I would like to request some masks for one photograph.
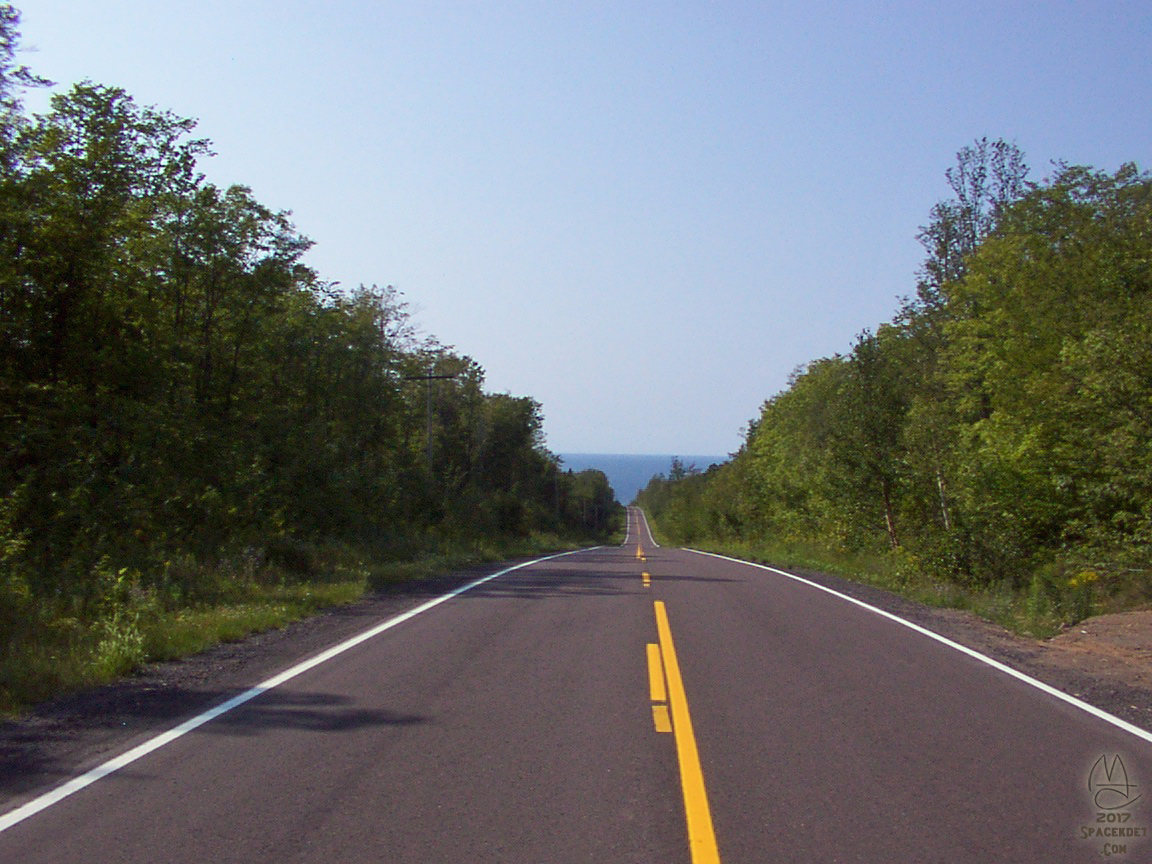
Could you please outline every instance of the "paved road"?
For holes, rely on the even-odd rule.
[[[1152,859],[1152,842],[1140,836],[1152,823],[1152,748],[1148,741],[908,627],[797,580],[733,561],[656,546],[636,510],[625,546],[585,550],[508,572],[366,639],[182,735],[27,818],[0,815],[0,862],[326,862],[889,862],[1047,862]]]

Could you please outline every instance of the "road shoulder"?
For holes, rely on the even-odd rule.
[[[1142,728],[1152,730],[1152,610],[1097,616],[1078,624],[1050,640],[1037,640],[1023,637],[967,611],[927,606],[881,589],[827,574],[794,568],[787,571],[905,619],[981,653]]]
[[[253,686],[296,663],[419,604],[500,569],[508,564],[494,564],[454,574],[402,584],[366,596],[353,604],[331,608],[280,629],[257,634],[176,661],[147,664],[132,675],[106,685],[70,694],[40,705],[23,716],[0,723],[0,812],[6,811],[53,786],[99,764],[111,756]]]

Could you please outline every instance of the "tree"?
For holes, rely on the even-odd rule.
[[[945,176],[955,196],[932,207],[930,222],[921,228],[918,238],[928,253],[921,270],[917,293],[920,303],[935,308],[943,301],[939,293],[944,285],[964,279],[967,259],[987,236],[993,232],[1009,205],[1020,198],[1030,187],[1023,152],[1015,145],[1000,139],[990,142],[984,138],[958,151],[956,165],[946,170]]]
[[[8,172],[14,169],[16,156],[12,149],[16,135],[25,123],[22,98],[23,90],[36,87],[50,86],[52,82],[35,74],[27,67],[17,62],[16,56],[19,50],[20,34],[19,28],[20,14],[11,4],[0,4],[0,170]]]
[[[1002,572],[1018,571],[1033,559],[1083,542],[1082,525],[1095,524],[1094,535],[1120,509],[1138,513],[1143,505],[1122,495],[1092,493],[1092,507],[1085,496],[1120,479],[1103,480],[1098,468],[1101,451],[1084,445],[1094,439],[1112,461],[1119,453],[1109,433],[1115,418],[1101,408],[1108,403],[1097,384],[1086,388],[1085,381],[1098,381],[1109,353],[1100,351],[1102,337],[1115,344],[1130,344],[1144,323],[1143,299],[1152,287],[1147,261],[1147,227],[1152,209],[1152,182],[1129,164],[1112,175],[1063,165],[1049,183],[1032,191],[1006,212],[1003,232],[986,240],[971,260],[967,279],[951,289],[952,302],[966,311],[950,324],[945,366],[950,390],[965,424],[961,488],[969,518],[977,522],[992,569]],[[1136,458],[1120,471],[1132,479],[1145,472]],[[1125,532],[1104,531],[1119,542]]]

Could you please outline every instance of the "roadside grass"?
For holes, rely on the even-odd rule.
[[[787,570],[796,569],[827,573],[884,590],[926,605],[967,611],[1019,635],[1046,640],[1079,621],[1096,614],[1145,608],[1152,606],[1152,574],[1144,574],[1138,579],[1118,580],[1091,568],[1050,565],[1035,572],[1024,589],[1015,589],[1005,584],[969,585],[930,576],[908,553],[870,553],[824,547],[802,542],[780,542],[702,541],[680,544],[665,535],[650,516],[650,526],[657,541],[663,545],[683,545]]]
[[[249,548],[210,564],[187,559],[165,562],[164,573],[149,579],[128,569],[104,569],[93,574],[106,596],[80,610],[74,603],[38,604],[29,599],[18,607],[0,610],[0,717],[13,716],[38,703],[127,675],[149,662],[173,660],[260,632],[277,629],[327,608],[355,602],[368,593],[441,576],[496,561],[532,557],[593,544],[554,535],[539,534],[502,540],[429,542],[420,547],[362,549],[345,546],[278,542],[256,552]]]
[[[162,602],[155,591],[136,590],[132,599],[94,618],[81,617],[66,609],[41,607],[8,634],[0,660],[0,715],[13,715],[37,703],[126,675],[147,662],[170,660],[198,652],[222,642],[235,641],[251,634],[279,628],[328,607],[355,601],[366,593],[366,574],[340,574],[332,578],[303,581],[258,581],[235,585],[229,596],[179,605]]]

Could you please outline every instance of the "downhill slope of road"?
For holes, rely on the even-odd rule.
[[[346,612],[341,637],[373,627],[378,631],[313,664],[248,691],[261,677],[202,687],[200,705],[244,694],[236,706],[153,748],[145,728],[102,738],[106,753],[76,750],[83,768],[143,744],[140,756],[60,800],[39,798],[58,763],[11,760],[0,809],[0,862],[89,862],[540,862],[991,861],[1035,862],[1088,861],[1107,853],[1137,861],[1148,854],[1152,804],[1141,797],[1152,772],[1151,738],[822,587],[743,563],[655,545],[639,512],[632,510],[625,545],[561,555],[508,570],[387,627]],[[160,697],[152,720],[163,727],[186,718]],[[248,667],[247,675],[279,672],[270,660]]]

